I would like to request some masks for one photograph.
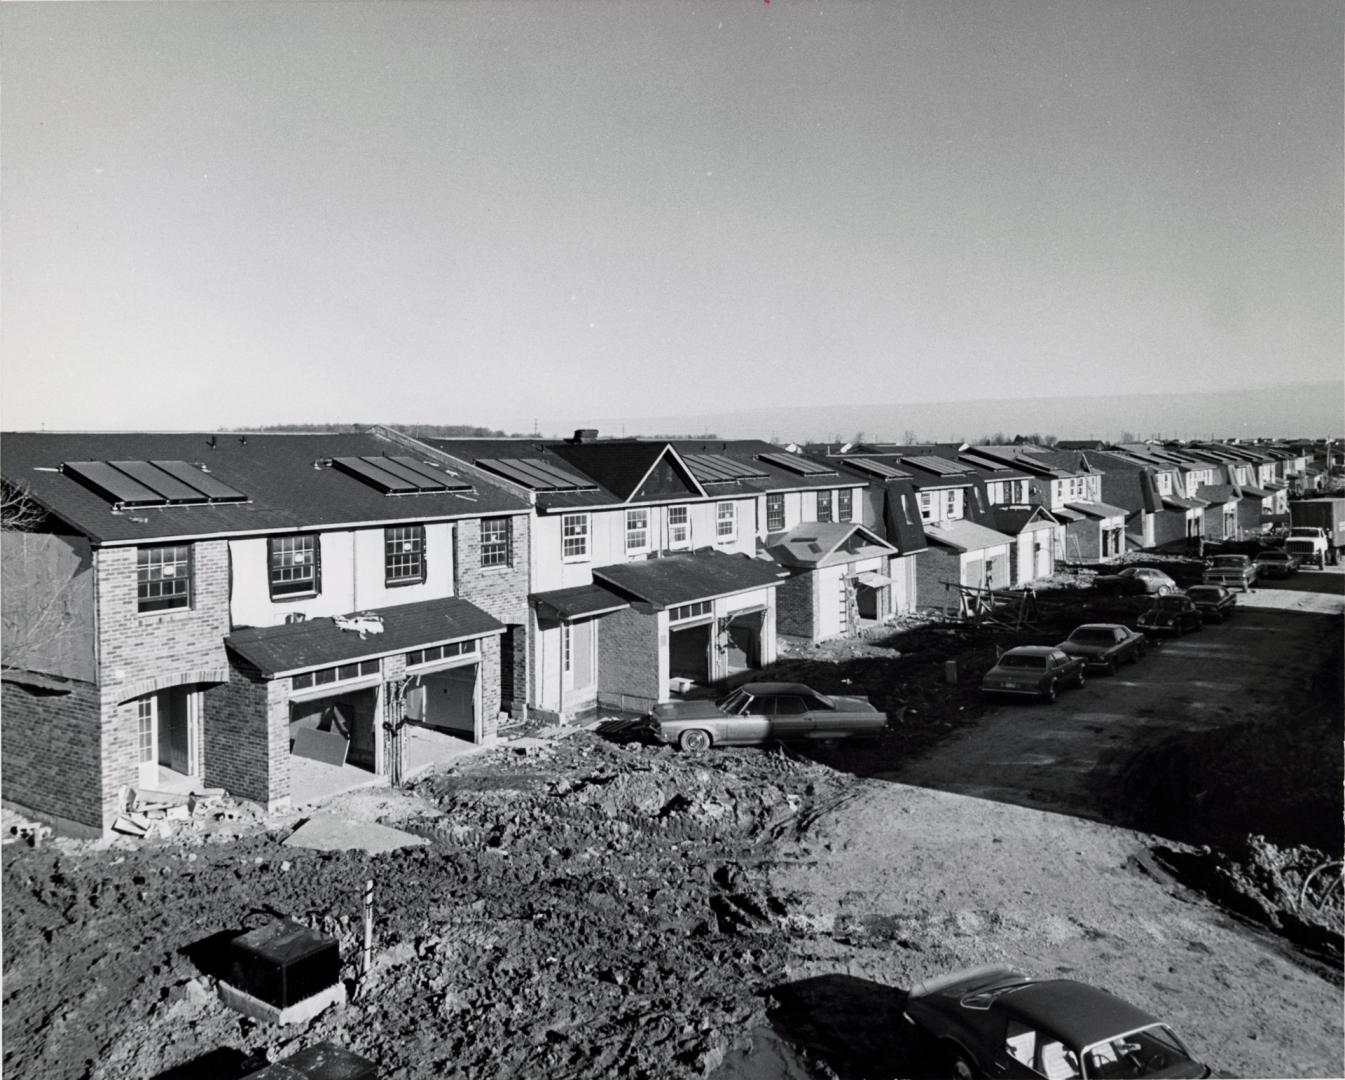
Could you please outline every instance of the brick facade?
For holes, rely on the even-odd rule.
[[[483,698],[483,707],[492,725],[501,710],[520,718],[526,706],[529,661],[528,634],[529,614],[528,595],[530,590],[529,571],[530,519],[529,515],[512,515],[511,519],[511,564],[505,567],[481,567],[481,519],[462,520],[457,525],[456,593],[510,627],[503,641],[492,637],[490,646],[497,657],[494,665],[483,663],[483,673],[492,672],[493,705],[487,710]]]
[[[779,633],[812,639],[814,632],[814,593],[815,575],[811,573],[794,573],[782,581],[776,592],[776,626]]]
[[[614,612],[604,617],[598,639],[599,703],[626,711],[646,711],[661,699],[660,654],[661,637],[666,639],[667,630],[660,631],[660,615],[656,612],[642,612],[633,607]]]
[[[4,723],[0,776],[6,800],[60,824],[65,832],[100,834],[104,827],[101,788],[101,709],[97,687],[89,683],[73,683],[71,693],[54,693],[5,680],[0,701]]]
[[[206,785],[226,788],[233,794],[273,808],[289,797],[289,679],[267,680],[245,672],[236,664],[227,683],[205,691],[204,760]]]

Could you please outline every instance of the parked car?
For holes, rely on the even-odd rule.
[[[1174,579],[1161,570],[1147,567],[1128,567],[1115,574],[1098,575],[1093,580],[1093,587],[1100,591],[1130,595],[1150,594],[1157,595],[1165,595],[1178,591],[1178,587]]]
[[[1301,565],[1301,560],[1297,555],[1282,548],[1259,551],[1253,559],[1259,576],[1287,578],[1296,573]]]
[[[1006,967],[989,966],[956,972],[917,984],[909,993],[902,1017],[946,1057],[951,1075],[961,1080],[973,1077],[1045,1077],[1049,1080],[1209,1077],[1211,1069],[1195,1059],[1176,1033],[1159,1019],[1104,990],[1072,979],[1034,979]]]
[[[1081,687],[1085,684],[1085,662],[1082,657],[1071,656],[1056,646],[1021,646],[1005,651],[983,677],[981,685],[982,692],[1000,694],[1022,694],[1041,697],[1045,702],[1052,702],[1056,699],[1058,687],[1063,684]]]
[[[1237,596],[1229,589],[1219,585],[1196,585],[1186,590],[1186,595],[1194,604],[1199,611],[1204,621],[1222,621],[1234,612],[1237,602]]]
[[[745,683],[718,700],[688,700],[656,704],[649,715],[651,731],[659,741],[698,753],[716,745],[752,745],[795,739],[832,740],[857,735],[878,733],[886,726],[886,716],[863,698],[822,694],[800,683]]]
[[[1149,609],[1142,613],[1137,620],[1137,627],[1147,633],[1180,635],[1189,630],[1199,630],[1203,625],[1201,613],[1187,594],[1157,596]]]
[[[1256,582],[1256,567],[1251,557],[1244,554],[1216,555],[1208,561],[1202,575],[1202,583],[1220,585],[1231,588],[1238,588],[1248,592]]]
[[[1120,624],[1102,623],[1091,623],[1078,626],[1057,648],[1072,656],[1083,657],[1087,666],[1100,667],[1114,674],[1120,662],[1124,660],[1135,663],[1146,650],[1147,642],[1144,635]]]

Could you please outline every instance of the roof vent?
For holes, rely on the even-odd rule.
[[[314,460],[313,467],[315,470],[330,469],[333,464],[333,460],[330,458],[319,458]]]
[[[599,433],[598,429],[583,428],[585,429],[576,429],[572,438],[570,441],[574,443],[581,443],[595,440],[599,437]]]

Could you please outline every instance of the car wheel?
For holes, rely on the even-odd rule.
[[[1042,700],[1047,703],[1052,703],[1056,700],[1057,694],[1057,688],[1055,680],[1051,680],[1041,692]]]
[[[1086,668],[1081,666],[1077,674],[1074,684],[1076,688],[1080,688],[1084,687],[1086,680]]]
[[[679,745],[682,750],[693,753],[699,753],[708,750],[712,743],[711,735],[706,731],[699,729],[692,729],[682,733],[679,739]]]
[[[1162,596],[1170,595],[1171,589],[1168,585],[1160,585],[1157,590],[1157,595]]]
[[[1139,660],[1144,654],[1144,648],[1136,648],[1129,653],[1129,662],[1132,664],[1137,664]]]
[[[975,1080],[978,1074],[969,1056],[959,1047],[954,1046],[948,1049],[949,1073],[956,1080]]]
[[[1109,657],[1107,663],[1106,670],[1109,675],[1115,675],[1117,671],[1117,662],[1115,657]]]

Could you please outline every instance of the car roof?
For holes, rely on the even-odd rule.
[[[1052,654],[1059,651],[1058,646],[1050,646],[1029,645],[1011,648],[1000,656],[1015,655],[1022,655],[1043,656]]]
[[[1072,633],[1082,630],[1104,629],[1107,630],[1124,629],[1128,629],[1122,624],[1104,623],[1087,623],[1077,626]]]
[[[804,684],[788,682],[752,682],[741,684],[739,688],[756,695],[791,693],[812,695],[818,693]]]
[[[1107,1038],[1159,1023],[1155,1017],[1104,990],[1072,980],[1057,979],[1033,981],[1000,996],[996,1004],[1006,1014],[1021,1020],[1029,1026],[1048,1029],[1079,1050]]]

